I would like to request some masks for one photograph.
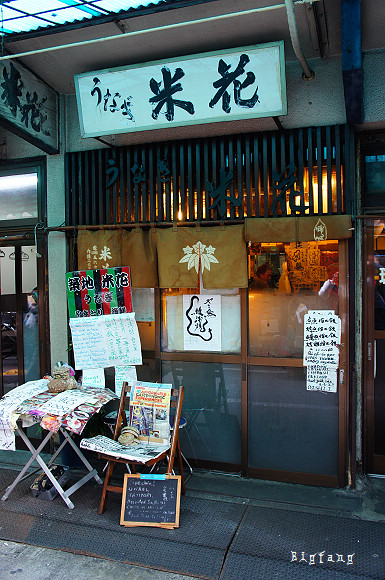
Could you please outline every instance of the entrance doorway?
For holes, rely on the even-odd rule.
[[[365,229],[364,258],[363,319],[365,323],[364,332],[364,351],[363,355],[364,367],[365,402],[365,429],[366,471],[370,473],[385,474],[385,219],[371,219],[366,221]]]
[[[0,253],[1,297],[0,301],[1,317],[1,394],[3,395],[24,382],[41,378],[39,347],[39,316],[38,293],[36,249],[35,245],[27,245],[21,243],[17,245],[1,246]]]

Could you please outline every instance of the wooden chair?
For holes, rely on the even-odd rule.
[[[176,388],[172,388],[171,393],[170,407],[175,409],[174,421],[170,443],[170,447],[160,456],[145,463],[132,461],[131,459],[117,458],[107,454],[102,453],[98,453],[98,458],[107,460],[107,465],[99,510],[99,514],[103,513],[106,507],[107,493],[111,491],[119,493],[123,493],[123,486],[118,486],[110,484],[110,480],[116,463],[129,464],[132,472],[136,472],[136,466],[147,467],[152,467],[157,463],[167,460],[167,467],[166,474],[172,474],[173,470],[174,462],[176,455],[181,479],[181,493],[185,494],[185,484],[183,470],[182,458],[179,441],[179,426],[182,408],[184,389],[183,385]],[[122,424],[127,426],[127,420],[125,408],[129,408],[129,403],[131,386],[124,382],[119,403],[113,438],[116,442],[119,436]]]

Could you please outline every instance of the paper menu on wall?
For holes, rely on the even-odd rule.
[[[306,390],[313,391],[333,392],[336,393],[337,391],[337,369],[324,366],[325,365],[309,365],[307,369]]]
[[[338,346],[341,341],[341,321],[339,317],[327,311],[318,310],[320,311],[309,311],[304,317],[304,341],[303,362],[304,366],[313,365],[323,365],[328,367],[337,368],[339,364],[339,350]]]
[[[104,315],[96,317],[72,318],[70,322],[76,369],[104,368],[114,366],[138,365],[142,364],[141,345],[134,313],[125,313],[117,315]]]

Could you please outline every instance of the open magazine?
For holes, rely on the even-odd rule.
[[[137,428],[139,432],[141,441],[150,443],[169,444],[170,440],[170,429],[169,416],[170,410],[171,384],[140,382],[135,382],[131,389],[129,415],[129,424]]]

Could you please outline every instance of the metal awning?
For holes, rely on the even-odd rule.
[[[91,20],[95,20],[95,24],[101,19],[112,17],[126,13],[161,4],[169,4],[176,3],[180,0],[154,0],[148,1],[142,0],[26,0],[0,0],[0,34],[5,36],[49,29],[78,22],[86,24]]]

